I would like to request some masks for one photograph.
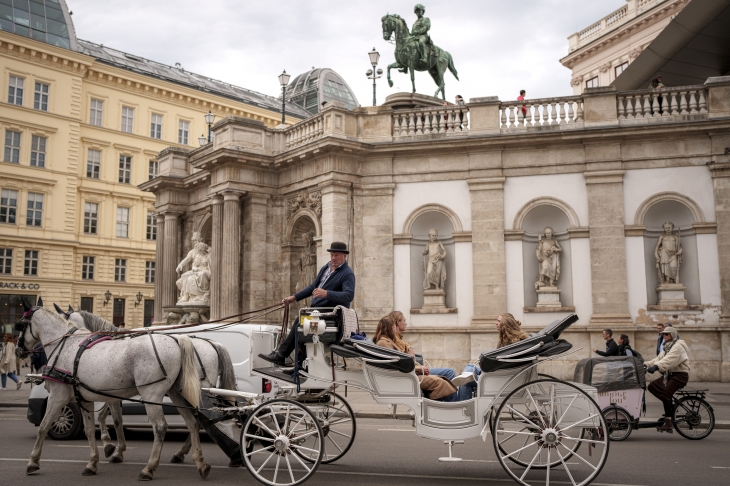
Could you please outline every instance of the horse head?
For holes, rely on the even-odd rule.
[[[399,15],[395,14],[388,14],[381,19],[383,32],[383,37],[386,41],[390,40],[394,32],[398,31],[399,26],[404,27],[407,33],[408,28],[403,19]]]
[[[34,315],[38,310],[42,310],[42,307],[36,306],[30,306],[23,296],[21,300],[24,310],[24,312],[20,320],[15,323],[15,330],[19,332],[18,343],[16,349],[16,355],[22,358],[26,358],[29,354],[34,345],[38,342],[38,338],[33,334],[32,325],[32,320]],[[27,331],[36,342],[29,342],[32,340],[28,339],[30,346],[26,346],[26,333]]]

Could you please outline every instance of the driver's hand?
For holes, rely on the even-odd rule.
[[[283,299],[282,299],[281,303],[287,305],[285,304],[290,304],[295,302],[296,301],[296,297],[294,296],[289,296]]]
[[[316,288],[313,292],[312,295],[313,297],[318,298],[326,298],[327,296],[327,291],[320,288]]]

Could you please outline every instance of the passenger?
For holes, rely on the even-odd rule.
[[[406,329],[407,325],[406,319],[402,312],[398,311],[394,311],[387,315],[396,323],[396,343],[401,351],[410,354],[415,357],[415,351],[407,342],[403,341],[403,335]],[[442,376],[452,381],[456,375],[453,369],[449,368],[431,368],[424,366],[422,368],[424,375],[430,375]]]
[[[457,397],[457,389],[453,386],[449,380],[442,377],[428,374],[417,363],[416,370],[420,384],[420,389],[429,393],[429,398],[433,400],[444,401],[456,401]],[[373,339],[376,345],[393,350],[402,351],[402,348],[397,345],[398,340],[395,321],[391,317],[387,316],[382,318],[379,322]]]

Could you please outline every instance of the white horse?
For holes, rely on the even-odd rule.
[[[38,307],[31,307],[23,300],[25,312],[15,327],[19,332],[17,355],[26,356],[39,341],[43,344],[49,360],[47,367],[73,376],[77,381],[76,387],[61,381],[46,380],[46,387],[49,393],[46,412],[40,426],[27,468],[26,473],[31,474],[39,469],[43,442],[50,427],[66,404],[78,393],[82,401],[80,405],[84,419],[85,432],[90,445],[90,459],[82,474],[92,475],[97,473],[99,456],[96,443],[93,413],[90,402],[117,402],[120,396],[125,399],[139,395],[144,402],[148,417],[153,426],[154,442],[149,461],[139,475],[138,480],[151,480],[159,465],[161,450],[167,426],[161,404],[166,393],[179,409],[191,434],[194,460],[201,477],[206,478],[211,466],[205,463],[200,445],[197,423],[189,407],[197,408],[200,400],[200,385],[195,367],[194,349],[191,340],[185,336],[173,337],[155,333],[102,342],[87,349],[75,364],[78,348],[92,334],[87,331],[78,330],[55,314]]]
[[[202,386],[233,390],[237,389],[235,373],[230,355],[225,347],[216,342],[195,336],[190,336],[195,348],[196,358],[196,368]],[[123,453],[126,449],[126,444],[123,427],[123,419],[120,401],[107,403],[100,411],[98,419],[105,456],[113,463],[121,463],[123,459]],[[119,328],[101,317],[85,311],[75,311],[70,305],[67,312],[62,311],[55,303],[56,311],[79,329],[85,329],[92,332],[132,332],[123,328]],[[182,463],[192,447],[190,434],[179,451],[173,455],[171,463]],[[117,438],[116,447],[111,441],[106,420],[111,412]],[[237,465],[242,464],[240,457],[231,460],[231,465]]]

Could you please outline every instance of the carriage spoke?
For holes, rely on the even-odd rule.
[[[533,432],[525,432],[519,431],[509,432],[502,429],[496,432],[501,433],[510,433],[511,435],[505,439],[503,441],[513,437],[515,435],[523,435],[536,436],[540,434]]]
[[[291,437],[292,435],[297,429],[302,422],[306,418],[304,414],[303,413],[299,420],[295,426],[290,428],[287,432],[287,437]]]
[[[288,431],[288,428],[290,416],[290,411],[291,413],[290,407],[291,406],[287,405],[287,410],[283,426],[283,428],[285,435]]]
[[[529,471],[540,453],[541,453],[541,449],[538,449],[537,453],[535,455],[520,478],[520,481],[522,481]]]
[[[292,483],[296,483],[296,479],[294,477],[293,473],[289,459],[289,455],[286,455],[285,457],[289,473]]]
[[[523,446],[527,445],[528,440],[529,442],[529,437],[526,437],[523,443]],[[516,460],[520,460],[519,459],[522,453],[522,451],[517,455]],[[538,453],[540,453],[540,449],[538,449]]]
[[[547,449],[547,460],[546,465],[547,463],[546,474],[546,486],[549,486],[550,474],[550,455],[551,449],[549,446]]]
[[[573,404],[578,397],[577,393],[573,398],[568,406],[563,413],[560,418],[555,425],[555,427],[559,426],[565,416],[570,408],[571,408]]]
[[[563,447],[567,450],[574,456],[578,458],[595,471],[597,471],[598,467],[593,465],[587,461],[582,457],[575,451],[573,451],[561,443],[559,445]]]
[[[274,476],[272,482],[275,483],[276,483],[276,479],[278,475],[279,466],[281,457],[281,455],[277,455],[277,459],[274,471]]]
[[[529,444],[516,450],[505,456],[503,457],[506,459],[517,453],[522,451],[534,445],[537,445],[537,442],[533,442]]]
[[[565,461],[563,457],[560,453],[558,449],[556,447],[556,452],[560,458],[561,462],[563,465],[567,474],[570,479],[573,486],[576,486],[575,480],[574,480],[572,475],[569,470]]]
[[[531,420],[515,409],[509,405],[506,405],[507,408],[521,417],[531,425],[538,429],[542,428],[536,424]]]
[[[589,443],[598,444],[606,444],[602,441],[598,441],[576,437],[570,436],[565,434],[561,434],[564,439],[568,439],[570,440]]]
[[[247,454],[247,457],[250,457],[254,455],[255,454],[268,451],[268,450],[273,448],[274,447],[273,444],[270,446],[268,446],[265,448],[260,449]]]
[[[340,452],[341,454],[343,451],[343,449],[328,435],[327,437],[337,448]]]
[[[548,418],[548,422],[552,427],[553,419],[554,408],[555,390],[555,385],[551,383],[550,390],[550,413]]]
[[[258,417],[254,417],[254,421],[258,423],[263,429],[273,437],[275,437],[277,434],[273,431],[261,421]]]
[[[344,437],[351,438],[352,436],[330,429],[329,432],[331,434],[333,433]]]
[[[339,425],[337,424],[352,422],[352,419],[350,418],[346,418],[348,419],[344,419],[333,422],[330,423],[330,427],[334,425]]]
[[[311,471],[312,470],[308,467],[306,465],[299,457],[298,455],[294,454],[292,456],[297,459],[297,460],[306,470],[308,475]],[[319,455],[319,452],[318,453]]]
[[[307,437],[308,437],[314,434],[318,434],[318,430],[316,429],[313,430],[299,435],[298,435],[291,437],[297,439],[301,439]]]
[[[302,446],[294,444],[291,444],[291,447],[298,450],[302,450],[310,452],[310,453],[319,454],[319,451],[314,449],[309,448]]]
[[[531,401],[535,407],[535,412],[538,416],[543,425],[543,427],[547,427],[547,425],[544,420],[541,413],[539,408],[533,397],[531,392],[530,392],[529,388],[524,389],[527,393]]]
[[[260,472],[269,461],[275,454],[272,452],[269,456],[257,470],[256,469],[256,474],[259,474]],[[249,457],[254,453],[250,454],[247,456]]]
[[[563,432],[572,428],[588,420],[590,420],[601,415],[598,413],[589,416],[562,429],[561,428],[561,432]]]

